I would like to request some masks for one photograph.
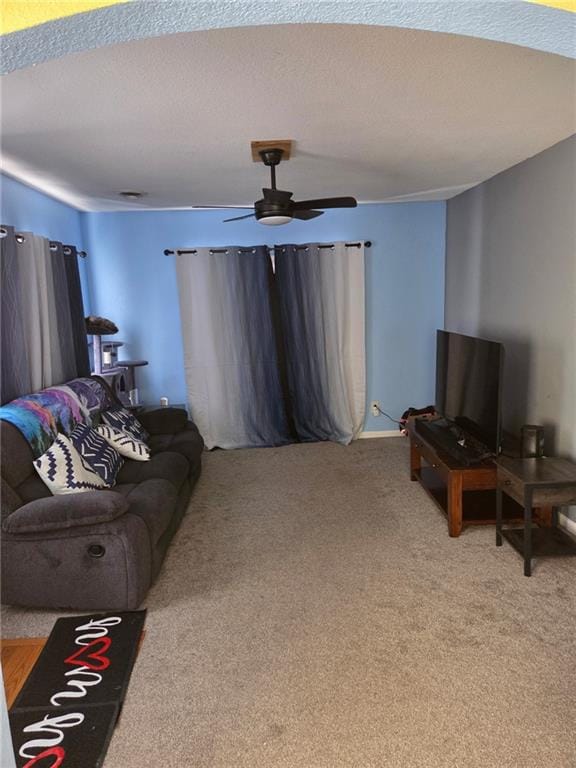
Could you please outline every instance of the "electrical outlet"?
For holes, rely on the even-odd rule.
[[[380,410],[380,401],[375,400],[371,402],[371,412],[373,416],[377,417],[381,415]]]

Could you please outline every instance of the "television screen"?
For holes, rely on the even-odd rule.
[[[497,454],[500,447],[500,427],[501,393],[504,351],[503,345],[499,343],[455,333],[437,330],[436,403],[436,409],[441,415],[454,422],[463,430]]]

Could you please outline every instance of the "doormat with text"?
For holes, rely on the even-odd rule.
[[[60,619],[56,623],[32,671],[10,710],[10,724],[17,768],[98,768],[102,765],[108,744],[123,702],[136,656],[145,619],[146,611],[99,614]]]

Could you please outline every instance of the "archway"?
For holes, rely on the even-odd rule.
[[[531,48],[576,59],[576,15],[566,12],[575,7],[574,0],[540,0],[521,2],[456,2],[448,0],[433,3],[412,0],[396,3],[368,2],[364,0],[346,0],[336,3],[326,0],[304,0],[296,5],[287,1],[271,3],[265,1],[238,0],[234,3],[169,0],[165,2],[118,2],[114,0],[87,0],[87,2],[56,2],[51,4],[52,21],[44,16],[35,16],[33,10],[10,26],[10,13],[5,13],[4,28],[17,30],[3,36],[2,74],[66,55],[106,45],[167,34],[223,28],[293,23],[358,24],[407,28],[472,36]],[[39,3],[13,4],[13,11],[17,5],[43,6]]]

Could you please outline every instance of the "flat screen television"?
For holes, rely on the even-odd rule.
[[[504,352],[504,348],[501,343],[441,330],[437,330],[436,407],[437,412],[460,427],[464,431],[496,454],[500,451],[501,431],[501,400]]]

